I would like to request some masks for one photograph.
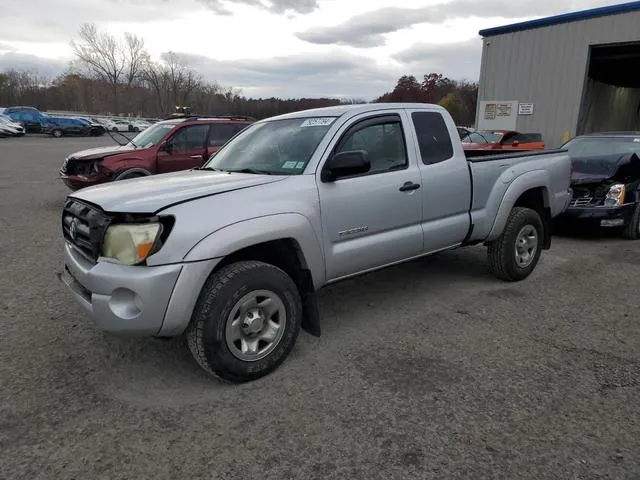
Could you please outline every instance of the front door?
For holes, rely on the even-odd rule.
[[[419,255],[422,251],[423,237],[420,224],[421,207],[420,175],[413,150],[407,149],[405,127],[400,113],[385,111],[383,115],[361,117],[344,127],[332,153],[355,150],[365,150],[371,163],[370,171],[366,174],[325,182],[321,180],[322,163],[316,175],[319,190],[326,257],[327,280],[333,280]]]
[[[210,124],[186,125],[176,131],[166,142],[164,148],[158,152],[157,163],[157,167],[158,173],[166,173],[188,169],[201,166],[206,159],[206,141]]]

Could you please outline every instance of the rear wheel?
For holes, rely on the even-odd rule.
[[[628,223],[625,225],[622,233],[623,237],[627,239],[634,240],[640,239],[640,203],[636,207],[632,216]]]
[[[521,207],[514,207],[507,220],[503,233],[495,240],[489,243],[488,252],[489,268],[497,278],[507,281],[518,281],[528,277],[535,268],[541,255],[544,231],[543,224],[539,214],[535,210]]]
[[[53,137],[59,138],[63,136],[63,134],[62,130],[58,129],[54,129],[51,133]]]
[[[186,333],[189,348],[194,358],[203,369],[225,380],[236,382],[244,382],[257,379],[274,371],[286,358],[292,350],[300,330],[302,317],[302,304],[300,295],[294,282],[284,271],[272,265],[256,261],[241,261],[224,267],[209,278],[202,290]]]

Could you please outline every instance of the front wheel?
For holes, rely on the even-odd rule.
[[[232,382],[244,382],[260,378],[274,371],[286,358],[292,350],[300,330],[302,317],[302,304],[300,294],[293,280],[282,270],[272,265],[256,261],[241,261],[227,266],[212,274],[202,289],[186,334],[189,349],[200,366],[208,372]]]
[[[59,138],[63,136],[63,134],[62,130],[56,129],[51,132],[52,136],[56,138]]]
[[[521,207],[515,207],[511,211],[502,234],[488,245],[488,252],[489,268],[497,278],[507,281],[518,281],[527,278],[537,265],[542,250],[544,231],[543,224],[539,214],[535,210]]]

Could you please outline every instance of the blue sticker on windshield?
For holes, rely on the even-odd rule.
[[[296,168],[297,162],[293,161],[286,161],[282,166],[283,169],[292,169]]]

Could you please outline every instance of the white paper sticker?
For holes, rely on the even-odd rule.
[[[640,143],[640,138],[635,138],[633,141],[633,142]]]
[[[305,162],[298,162],[295,167],[296,169],[300,169],[304,168],[305,164]]]
[[[317,118],[310,118],[305,120],[300,126],[301,127],[325,126],[331,125],[335,119],[334,117],[319,117]]]
[[[295,161],[288,161],[284,163],[281,168],[286,169],[291,169],[296,168],[297,162]]]

